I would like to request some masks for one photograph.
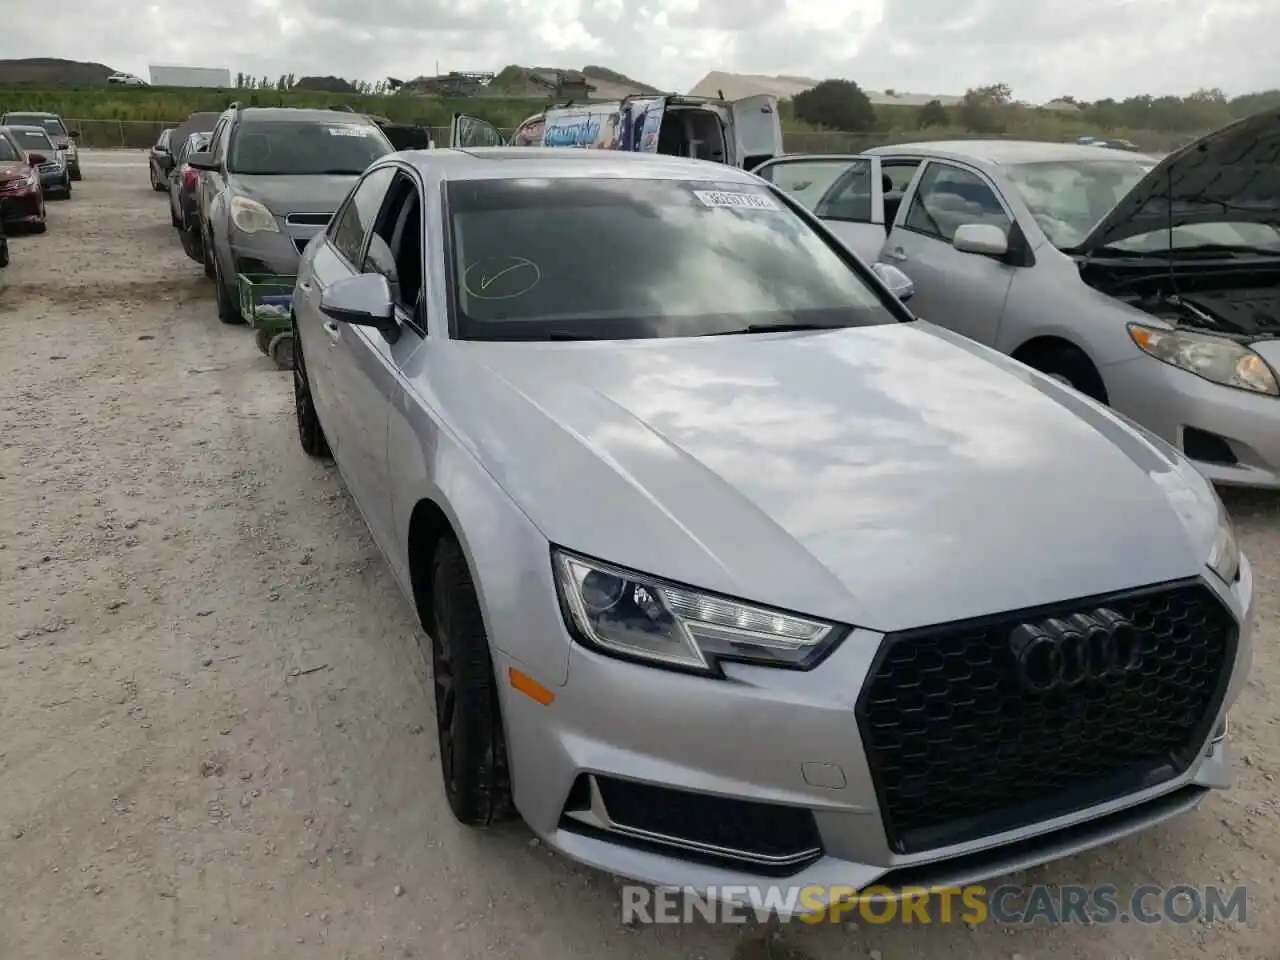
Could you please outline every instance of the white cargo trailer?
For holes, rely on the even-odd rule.
[[[231,71],[226,68],[212,68],[169,65],[151,65],[149,69],[151,86],[167,86],[213,88],[231,88]]]

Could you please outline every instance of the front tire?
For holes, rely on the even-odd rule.
[[[295,320],[292,326],[293,374],[296,419],[300,444],[306,455],[316,458],[329,458],[331,454],[313,399],[301,341]]]
[[[484,826],[513,817],[514,813],[504,732],[489,644],[469,567],[458,542],[450,536],[441,540],[434,556],[431,656],[441,769],[447,800],[455,818],[467,826]]]
[[[1103,404],[1108,404],[1106,390],[1100,375],[1088,356],[1075,347],[1064,345],[1038,352],[1024,361],[1030,366],[1087,396]]]
[[[72,181],[79,181],[83,178],[79,167],[77,166],[70,169],[70,177]]]
[[[210,252],[214,269],[215,299],[218,318],[224,323],[230,325],[243,325],[245,321],[241,313],[237,296],[233,298],[221,273],[221,266],[217,258],[216,252]]]

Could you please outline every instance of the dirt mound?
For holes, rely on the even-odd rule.
[[[299,79],[292,89],[301,90],[310,90],[349,94],[353,94],[357,92],[356,88],[349,82],[341,78],[332,76],[309,76]]]
[[[101,63],[76,61],[54,58],[0,59],[0,86],[26,86],[46,89],[61,88],[106,87],[108,77],[118,71]]]
[[[629,96],[657,93],[658,89],[606,68],[589,65],[581,69],[552,67],[526,67],[518,65],[509,65],[499,72],[488,88],[488,94],[512,97],[576,97],[585,96],[596,100],[619,99]]]

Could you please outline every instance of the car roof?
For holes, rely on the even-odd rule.
[[[376,125],[363,114],[334,110],[310,108],[263,107],[244,107],[230,110],[239,122],[254,121],[324,121]]]
[[[61,119],[59,115],[54,113],[39,111],[34,111],[17,110],[4,112],[1,116],[23,116],[38,117],[52,119]]]
[[[755,176],[725,164],[662,155],[563,147],[485,147],[468,149],[444,148],[403,152],[391,155],[414,166],[428,179],[453,181],[537,178],[560,179],[597,177],[657,180],[695,180],[758,186],[760,182]]]
[[[1143,160],[1142,154],[1123,154],[1101,153],[1099,147],[1089,144],[989,139],[930,141],[896,144],[874,148],[865,152],[872,155],[909,155],[963,160],[995,166],[1024,163],[1049,162],[1065,162],[1080,160],[1114,159],[1118,156],[1129,156]]]

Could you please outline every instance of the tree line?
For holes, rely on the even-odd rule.
[[[1193,135],[1209,131],[1262,110],[1280,108],[1280,88],[1230,98],[1220,89],[1201,89],[1185,97],[1140,95],[1119,100],[1110,98],[1089,102],[1065,95],[1054,100],[1055,107],[1037,107],[1015,100],[1009,84],[999,83],[969,89],[958,103],[948,106],[936,99],[917,108],[915,119],[917,129],[956,127],[985,136],[1013,133],[1033,119],[1041,121],[1050,113],[1068,124],[1105,130],[1146,130]],[[843,131],[869,131],[883,128],[877,107],[854,81],[831,78],[794,97],[792,108],[795,118],[821,128]]]

